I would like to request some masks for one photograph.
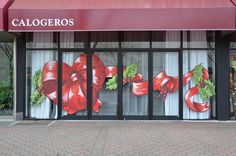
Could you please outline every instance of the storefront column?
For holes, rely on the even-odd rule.
[[[221,32],[217,30],[216,35],[216,42],[215,40],[216,46],[216,54],[215,52],[216,60],[216,115],[218,120],[228,120],[229,118],[229,110],[230,88],[229,90],[230,84],[229,79],[230,55],[230,44],[227,38],[222,36]]]
[[[25,78],[26,74],[25,73],[26,61],[25,42],[25,38],[23,33],[21,33],[16,35],[16,42],[15,46],[16,52],[15,50],[16,56],[15,66],[16,72],[16,113],[15,120],[22,120],[25,115],[24,116],[25,109],[24,111],[25,101]]]

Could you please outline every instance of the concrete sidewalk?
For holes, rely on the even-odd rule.
[[[104,155],[108,156],[113,155],[166,155],[172,156],[179,155],[210,155],[236,155],[236,122],[196,122],[174,121],[23,121],[19,122],[0,122],[0,146],[1,156],[9,155],[32,156],[30,155],[61,156],[82,156],[93,155],[97,156]]]

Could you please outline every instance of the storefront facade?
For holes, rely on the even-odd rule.
[[[175,31],[157,31],[153,32],[143,31],[137,32],[75,32],[45,33],[26,33],[26,100],[26,116],[30,118],[57,118],[58,115],[64,118],[83,118],[87,119],[89,115],[93,119],[99,118],[103,119],[148,119],[152,118],[163,119],[179,119],[181,113],[184,119],[209,119],[213,117],[215,112],[215,104],[214,96],[210,97],[209,104],[197,104],[189,102],[187,106],[186,101],[193,97],[197,100],[202,100],[200,97],[186,96],[187,92],[196,85],[193,81],[193,74],[195,67],[204,68],[210,72],[209,77],[211,82],[215,82],[215,61],[214,32],[198,31],[187,32]],[[34,89],[35,84],[31,77],[37,77],[37,73],[41,74],[43,79],[38,88]],[[40,96],[45,96],[41,102],[33,99],[37,93],[41,93]],[[180,85],[179,79],[185,79],[184,84]],[[54,104],[63,103],[63,107]],[[54,78],[45,78],[50,75]],[[58,96],[57,90],[61,92]],[[81,80],[80,76],[85,76]],[[57,109],[62,110],[57,113]],[[87,106],[90,102],[90,108]],[[182,91],[182,99],[180,96]]]
[[[132,119],[139,120],[226,120],[233,119],[234,107],[233,97],[232,84],[234,72],[232,72],[234,59],[233,49],[236,24],[235,19],[236,8],[231,1],[219,1],[213,4],[202,0],[202,4],[182,2],[182,5],[173,1],[148,1],[124,3],[116,2],[116,5],[105,1],[98,5],[72,1],[80,6],[74,9],[72,5],[61,8],[64,1],[53,9],[50,2],[46,8],[43,2],[39,2],[38,6],[30,2],[25,5],[27,0],[20,2],[16,0],[8,9],[8,31],[15,35],[15,97],[15,118],[20,119],[84,119],[95,120],[99,119],[126,120]],[[176,20],[184,13],[192,13],[191,16],[183,16],[182,23]],[[112,14],[112,18],[107,16]]]

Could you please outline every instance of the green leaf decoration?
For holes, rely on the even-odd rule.
[[[138,69],[138,65],[136,64],[130,64],[130,66],[129,64],[123,72],[123,79],[128,79],[130,80],[134,78],[137,73]],[[115,75],[110,79],[108,81],[106,84],[106,89],[110,90],[114,90],[117,89],[118,86],[117,81],[118,77],[117,79],[117,74]]]
[[[236,60],[232,60],[231,62],[232,66],[232,67],[236,72]]]
[[[115,90],[117,87],[117,75],[113,76],[111,79],[110,78],[106,84],[106,88],[105,89],[111,90]]]
[[[200,65],[195,66],[193,74],[193,79],[195,84],[197,85],[201,84],[199,83],[203,81],[202,75],[203,77],[203,71],[202,73],[203,68],[202,64],[198,64]]]
[[[209,80],[205,80],[202,78],[203,74],[203,68],[202,64],[200,64],[196,66],[195,67],[193,74],[193,80],[195,84],[196,85],[198,86],[199,94],[201,98],[204,102],[208,101],[210,98],[211,97],[215,95],[215,87],[213,83]]]
[[[204,85],[203,89],[199,84],[198,88],[199,90],[199,94],[202,99],[204,102],[209,100],[210,98],[211,97],[215,95],[215,87],[213,83],[209,80],[204,80]]]
[[[33,89],[34,89],[30,98],[31,102],[30,101],[31,105],[36,106],[40,105],[45,99],[46,98],[43,94],[39,92],[39,90],[42,86],[42,72],[43,71],[40,70],[36,71],[34,75],[32,77],[32,81]]]
[[[133,79],[137,73],[138,67],[138,65],[136,64],[132,64],[128,66],[127,66],[126,70],[123,72],[123,76],[124,78]]]

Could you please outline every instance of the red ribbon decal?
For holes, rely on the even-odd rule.
[[[73,114],[79,111],[87,109],[87,54],[81,54],[74,62],[72,66],[70,66],[66,63],[62,63],[62,99],[63,109],[67,111],[69,114]],[[102,104],[98,98],[98,94],[102,88],[106,77],[111,77],[117,74],[118,68],[116,67],[105,67],[103,63],[95,53],[92,57],[93,80],[92,84],[93,90],[92,101],[93,99],[93,111],[99,112],[99,108]],[[56,104],[58,104],[57,90],[58,76],[58,61],[48,61],[44,66],[42,70],[42,87],[39,91],[42,93]],[[178,81],[178,77],[169,76],[163,71],[157,75],[153,77],[153,91],[159,91],[164,101],[168,93],[173,93],[178,91],[179,86]],[[188,90],[185,96],[184,100],[187,105],[192,111],[199,112],[203,112],[208,110],[209,106],[208,102],[202,103],[198,103],[193,100],[198,93],[198,86],[194,86]],[[139,96],[148,94],[148,81],[143,81],[142,75],[138,73],[132,80],[127,79],[123,79],[124,84],[131,82],[133,86],[132,90],[132,94]],[[185,86],[192,79],[194,70],[193,70],[183,75],[183,85]],[[203,67],[203,79],[208,81],[209,77],[207,70]]]
[[[160,91],[160,95],[164,98],[162,99],[165,100],[168,93],[173,93],[177,91],[178,91],[179,86],[178,81],[178,77],[175,77],[169,76],[163,71],[158,74],[159,75],[154,76],[153,81],[153,90],[156,91]],[[198,86],[193,86],[195,87],[190,88],[185,95],[185,99],[184,97],[185,102],[189,108],[193,111],[198,112],[203,112],[207,110],[208,110],[209,106],[208,102],[202,103],[198,103],[194,101],[195,96],[198,94]],[[132,94],[138,96],[142,96],[148,94],[148,81],[143,81],[142,79],[142,75],[138,73],[132,80],[126,81],[126,83],[131,81],[133,86],[132,90]],[[117,67],[106,67],[106,77],[111,77],[116,74],[117,74]],[[188,82],[192,79],[194,70],[192,70],[184,75],[183,78],[183,85],[186,86]],[[203,74],[202,76],[204,80],[208,80],[209,76],[207,71],[204,67],[203,70]]]

